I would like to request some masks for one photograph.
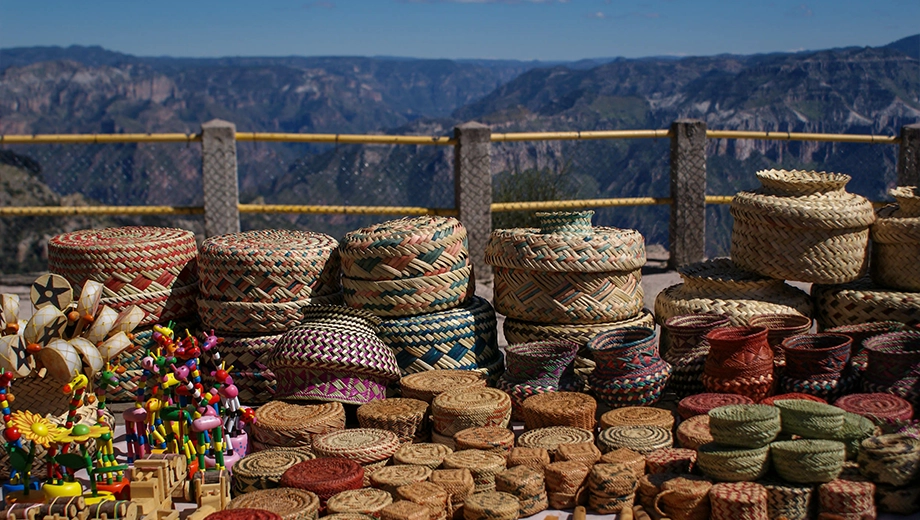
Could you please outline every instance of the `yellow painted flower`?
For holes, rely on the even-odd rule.
[[[74,442],[82,444],[86,442],[90,439],[97,439],[103,435],[111,432],[109,427],[96,425],[90,426],[81,424],[77,424],[70,430],[63,428],[58,428],[54,437],[54,442],[61,443],[69,443]]]
[[[54,439],[56,428],[49,420],[37,414],[27,411],[16,411],[11,414],[11,421],[13,426],[17,428],[23,437],[28,440],[41,445],[47,448]]]

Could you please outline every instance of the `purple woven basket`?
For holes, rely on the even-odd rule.
[[[808,317],[797,314],[764,314],[752,318],[748,321],[750,326],[762,326],[767,328],[768,332],[767,338],[771,348],[774,353],[774,366],[785,366],[785,353],[782,347],[783,340],[802,334],[807,334],[810,330],[812,326],[812,319]]]
[[[509,345],[505,351],[506,376],[509,380],[519,383],[527,383],[538,386],[556,386],[566,369],[571,367],[580,345],[570,341],[541,341]]]
[[[866,381],[879,385],[897,385],[911,379],[916,380],[920,367],[920,332],[897,332],[875,336],[865,341],[864,346],[867,351],[868,359],[868,365],[863,376]]]
[[[662,357],[673,363],[679,358],[701,347],[708,347],[705,337],[708,332],[716,328],[730,325],[728,316],[715,314],[693,314],[676,316],[667,319],[662,328],[659,351]]]
[[[598,335],[586,345],[596,363],[594,374],[598,379],[607,379],[620,376],[637,376],[654,372],[661,359],[658,353],[655,330],[642,327],[631,327],[608,331]]]
[[[840,334],[824,333],[816,334],[803,334],[791,337],[783,341],[782,346],[787,362],[784,375],[793,379],[807,380],[812,379],[824,379],[817,376],[832,376],[837,379],[847,366],[850,354],[852,339],[848,336]]]
[[[325,306],[305,309],[304,325],[284,334],[266,360],[266,364],[275,375],[277,382],[276,399],[293,399],[335,401],[350,404],[363,404],[372,400],[385,398],[387,384],[397,380],[400,374],[394,354],[376,335],[377,318],[363,311],[341,307]]]
[[[864,348],[864,343],[866,339],[882,334],[904,331],[905,327],[903,323],[895,321],[885,321],[881,322],[871,322],[852,325],[846,325],[827,329],[823,332],[845,334],[853,339],[850,355],[850,365],[860,373],[864,372],[868,362],[867,354]]]
[[[660,359],[641,373],[616,376],[606,378],[598,377],[596,370],[589,378],[590,385],[596,398],[611,408],[617,408],[629,406],[648,406],[659,401],[671,375],[671,365]]]

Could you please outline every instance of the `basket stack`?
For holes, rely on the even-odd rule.
[[[409,398],[391,398],[372,401],[360,406],[357,411],[357,417],[359,424],[362,428],[374,428],[386,430],[397,434],[401,443],[412,442],[425,442],[429,434],[428,412],[429,406],[426,402]]]
[[[461,388],[481,388],[486,387],[486,379],[479,372],[469,371],[433,370],[403,376],[400,380],[399,385],[403,397],[420,400],[430,404],[438,395],[446,391]]]
[[[740,267],[770,278],[825,284],[836,284],[854,281],[867,272],[869,227],[876,219],[871,203],[863,197],[845,192],[845,187],[850,179],[849,175],[809,171],[764,170],[756,173],[763,187],[751,192],[739,192],[732,200],[731,213],[734,218],[731,249],[732,260]]]
[[[667,388],[675,393],[681,398],[704,392],[702,377],[704,367],[710,348],[706,336],[711,330],[729,325],[729,318],[721,315],[703,313],[696,314],[673,316],[667,319],[662,326],[662,333],[660,337],[660,349],[663,359],[671,365],[672,371]]]
[[[453,438],[455,434],[468,428],[488,426],[506,427],[510,421],[511,413],[511,398],[504,392],[495,388],[470,387],[466,388],[458,388],[441,393],[431,403],[432,433],[432,441],[443,444],[453,449],[455,445]]]
[[[727,258],[717,258],[677,269],[684,282],[664,289],[657,297],[655,304],[655,320],[662,325],[671,317],[690,314],[711,313],[727,316],[733,326],[747,325],[754,316],[766,314],[798,314],[811,317],[813,306],[808,294],[787,284],[782,280],[773,279],[743,270]]]
[[[718,407],[708,412],[710,433],[714,442],[700,446],[698,450],[698,465],[705,475],[717,480],[733,482],[740,481],[753,481],[763,476],[769,467],[769,445],[781,431],[780,413],[778,409],[769,405],[742,404]]]
[[[303,309],[303,325],[284,334],[266,360],[266,365],[272,370],[277,380],[276,396],[283,399],[334,401],[349,404],[362,404],[386,397],[386,386],[399,378],[399,371],[394,354],[376,335],[377,317],[364,311],[347,307],[323,306],[310,306]]]
[[[602,333],[589,342],[588,347],[597,364],[596,368],[589,378],[589,383],[595,395],[603,402],[613,408],[654,404],[660,399],[671,372],[671,366],[659,357],[658,350],[657,337],[653,329],[641,328],[623,328]]]
[[[915,186],[904,186],[890,190],[889,194],[897,200],[897,204],[884,207],[878,211],[876,221],[871,228],[871,238],[873,243],[871,269],[872,280],[883,287],[910,292],[920,292],[920,275],[915,267],[920,261],[920,194]]]
[[[767,329],[763,327],[726,327],[713,330],[706,335],[710,346],[710,352],[706,359],[702,381],[708,392],[718,392],[731,393],[745,396],[757,402],[773,393],[773,352],[767,340]]]
[[[873,481],[877,487],[878,507],[880,511],[904,514],[912,514],[920,511],[920,501],[918,501],[918,489],[920,482],[920,442],[915,434],[904,433],[880,435],[863,440],[860,446],[858,457],[859,469],[861,475]]]
[[[572,377],[574,368],[572,364],[580,345],[567,341],[552,340],[509,345],[505,350],[505,358],[506,370],[501,376],[496,386],[509,394],[512,399],[512,418],[518,420],[523,419],[522,410],[523,402],[531,396],[578,388]]]
[[[843,334],[819,333],[794,336],[783,341],[782,348],[787,363],[779,380],[779,391],[786,393],[802,393],[816,396],[826,400],[832,400],[851,390],[853,378],[848,367],[852,342],[852,338]]]
[[[103,284],[102,297],[99,303],[120,312],[134,304],[146,313],[139,326],[145,326],[187,318],[195,314],[195,301],[199,292],[198,251],[194,233],[185,230],[153,227],[120,227],[114,228],[75,231],[51,237],[48,244],[49,271],[62,276],[79,292],[89,279]]]
[[[637,231],[591,226],[593,211],[537,213],[539,229],[522,228],[493,231],[486,250],[486,262],[495,268],[495,304],[498,311],[507,317],[502,328],[509,343],[521,343],[551,338],[576,342],[581,346],[598,333],[627,326],[650,326],[651,316],[642,309],[644,295],[641,283],[641,269],[646,260],[644,239]],[[590,372],[590,360],[587,360],[584,373]]]

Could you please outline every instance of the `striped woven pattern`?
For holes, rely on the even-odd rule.
[[[646,455],[646,465],[648,473],[665,473],[688,474],[692,472],[696,462],[697,455],[695,449],[679,448],[663,448],[654,451]]]
[[[511,418],[515,421],[524,421],[523,408],[523,404],[526,399],[536,395],[544,395],[561,391],[574,391],[579,390],[576,380],[572,378],[554,385],[534,385],[527,383],[515,383],[507,378],[505,372],[495,385],[497,389],[501,390],[508,394],[512,402],[512,411]]]
[[[317,494],[323,502],[343,491],[351,489],[360,489],[363,483],[364,475],[364,469],[357,463],[349,459],[337,458],[318,458],[296,464],[286,470],[283,474],[280,481],[281,487],[291,487],[311,491]]]
[[[614,408],[625,406],[645,406],[655,404],[660,400],[671,373],[671,366],[661,359],[657,364],[647,369],[645,374],[630,376],[618,376],[603,380],[592,374],[589,380],[594,395],[602,402],[608,406]]]
[[[841,473],[846,456],[846,448],[842,442],[827,440],[800,439],[796,440],[775,442],[770,445],[770,449],[773,466],[780,477],[790,482],[806,484],[815,484],[828,482],[838,477]]]
[[[238,495],[264,489],[278,488],[283,472],[297,463],[316,458],[310,450],[294,448],[274,448],[247,455],[234,464],[232,476],[232,491],[234,495]]]
[[[292,302],[276,303],[221,302],[213,300],[197,299],[198,313],[205,328],[225,333],[248,335],[253,334],[279,334],[301,325],[303,321],[303,308],[309,305],[338,305],[342,302],[341,294],[335,293],[327,295],[318,295],[313,298]]]
[[[697,454],[697,466],[705,475],[716,480],[729,482],[754,481],[764,476],[769,468],[769,446],[751,449],[744,449],[724,447],[715,443],[710,443],[699,447]]]
[[[705,361],[710,349],[709,344],[705,337],[708,332],[716,328],[729,325],[729,317],[713,314],[692,314],[668,318],[662,326],[660,338],[660,350],[662,357],[673,367],[667,388],[681,398],[704,392],[701,378],[704,370]]]
[[[858,458],[860,473],[878,483],[899,486],[907,485],[920,476],[920,439],[909,433],[896,433],[867,438],[861,443]]]
[[[611,464],[597,464],[592,467],[587,479],[586,486],[589,493],[589,507],[594,511],[600,514],[611,514],[618,513],[626,509],[631,509],[637,486],[637,478],[633,473],[623,466]]]
[[[898,199],[899,205],[886,206],[878,211],[876,221],[870,229],[870,235],[873,242],[872,259],[870,264],[872,279],[881,286],[908,291],[920,291],[920,276],[910,267],[920,262],[920,212],[912,212],[910,206],[916,204],[915,187],[900,187],[888,192]]]
[[[435,216],[419,216],[388,221],[350,232],[345,235],[339,248],[342,261],[342,270],[346,278],[365,280],[390,280],[432,276],[464,268],[469,265],[467,231],[456,218]]]
[[[211,350],[202,352],[201,358],[206,366],[215,366],[220,363],[214,363],[214,352],[219,353],[221,361],[229,368],[228,372],[239,391],[239,398],[242,403],[253,405],[266,403],[274,398],[276,387],[275,377],[265,363],[265,358],[273,349],[282,335],[246,336],[223,335],[217,345]],[[208,373],[202,373],[202,379],[207,383],[213,384],[216,380]],[[207,335],[202,332],[198,336],[203,341]]]
[[[357,418],[361,428],[374,428],[390,431],[396,434],[401,442],[410,442],[414,439],[424,440],[428,433],[428,403],[419,400],[407,398],[390,398],[386,399],[371,401],[360,406],[357,411]]]
[[[808,379],[797,379],[784,375],[779,377],[779,383],[778,388],[781,392],[810,394],[823,400],[833,400],[839,396],[855,389],[859,375],[848,370],[838,375],[813,376]]]
[[[684,419],[688,419],[694,416],[707,414],[711,409],[734,404],[752,404],[755,402],[745,396],[735,394],[703,393],[687,397],[679,401],[677,409],[679,415]]]
[[[468,450],[457,451],[446,456],[443,463],[444,469],[468,469],[472,474],[475,486],[475,493],[495,491],[495,476],[506,469],[506,461],[504,455],[496,453],[470,449]]]
[[[629,448],[618,448],[603,454],[600,461],[609,464],[621,464],[628,468],[639,478],[645,473],[646,467],[646,463],[645,456]]]
[[[758,404],[743,404],[719,407],[709,411],[709,427],[711,435],[716,443],[726,446],[733,446],[743,448],[758,448],[770,444],[780,432],[781,428],[779,410],[773,406]]]
[[[397,496],[397,488],[410,484],[427,481],[432,473],[432,469],[424,466],[408,465],[396,465],[394,466],[386,466],[377,470],[370,475],[370,484],[375,488],[381,489],[388,492],[395,497]]]
[[[137,325],[143,327],[174,320],[179,321],[192,319],[196,313],[196,303],[198,296],[198,287],[197,282],[189,285],[177,286],[167,290],[151,292],[139,292],[103,298],[99,301],[100,306],[107,306],[118,312],[122,311],[132,306],[136,306],[145,312],[145,318]]]
[[[709,428],[709,416],[706,414],[693,416],[681,422],[676,431],[676,435],[679,445],[684,448],[691,449],[697,449],[703,445],[714,441]]]
[[[76,288],[80,288],[88,279],[104,284],[103,298],[131,296],[141,293],[154,293],[171,290],[175,287],[194,285],[198,281],[197,264],[198,249],[193,232],[179,229],[138,226],[83,230],[66,233],[52,237],[48,243],[49,271],[61,275]]]
[[[768,520],[767,503],[767,491],[759,484],[751,482],[737,482],[733,483],[715,483],[710,490],[711,520]]]
[[[506,393],[496,389],[476,387],[474,388],[459,388],[441,393],[432,401],[431,408],[433,432],[450,437],[462,430],[473,427],[482,426],[493,426],[506,427],[510,421],[511,409],[511,399]]]
[[[811,290],[815,303],[815,316],[822,329],[869,322],[895,321],[914,326],[920,323],[920,294],[882,288],[872,283],[870,279],[864,278],[855,282],[839,285],[813,285]]]
[[[407,375],[402,377],[399,383],[403,397],[412,398],[431,403],[436,396],[445,391],[463,387],[486,387],[486,381],[481,373],[473,371],[432,370]]]
[[[393,499],[390,493],[383,490],[371,488],[345,490],[329,498],[326,504],[326,511],[333,513],[358,513],[371,515],[376,517],[380,515],[380,511],[393,503]]]
[[[857,393],[841,397],[835,401],[834,405],[846,411],[866,417],[878,423],[890,421],[903,421],[910,420],[914,413],[911,403],[900,397],[887,393]]]
[[[456,270],[428,276],[390,280],[366,280],[342,278],[344,304],[357,309],[362,309],[384,317],[402,317],[441,311],[461,305],[474,294],[475,289],[472,279],[472,266],[467,266]]]
[[[876,219],[870,202],[863,197],[845,192],[845,187],[851,178],[847,175],[809,171],[764,170],[756,173],[763,186],[753,192],[739,192],[732,200],[731,213],[734,218],[731,256],[739,267],[770,277],[816,283],[843,283],[855,280],[866,272],[869,227]]]
[[[331,457],[346,458],[364,465],[371,464],[389,459],[395,452],[399,446],[399,439],[394,433],[384,430],[368,428],[351,429],[328,432],[314,437],[312,449],[320,457]]]
[[[561,426],[550,427],[540,428],[526,431],[519,436],[517,442],[518,446],[532,448],[541,448],[546,449],[549,454],[553,455],[560,444],[577,444],[587,442],[594,442],[594,434],[589,430],[581,428]]]
[[[645,455],[659,449],[673,447],[673,437],[670,431],[663,428],[648,426],[615,426],[601,430],[597,440],[599,448],[605,453],[621,448],[628,448],[638,453]]]
[[[436,369],[454,369],[472,370],[491,363],[498,355],[496,321],[495,312],[487,300],[474,295],[464,306],[438,312],[409,317],[383,320],[378,328],[378,337],[393,350],[402,375]]]
[[[299,446],[310,447],[314,435],[345,429],[345,412],[343,406],[337,402],[304,405],[287,403],[279,401],[272,401],[256,409],[256,421],[251,427],[253,440],[267,446]]]
[[[532,429],[553,426],[571,426],[593,430],[596,423],[595,419],[597,404],[594,398],[585,394],[574,392],[555,392],[529,397],[523,402],[522,411],[526,429]]]
[[[801,436],[807,438],[824,439],[833,438],[834,433],[842,427],[845,413],[842,409],[829,405],[805,400],[776,400],[773,405],[780,409],[783,433]]]
[[[870,482],[866,482],[839,479],[820,485],[818,494],[819,504],[819,512],[823,514],[828,513],[838,515],[846,520],[867,520],[877,518],[875,502],[875,485]]]
[[[408,443],[400,446],[394,454],[393,459],[393,464],[402,464],[423,466],[433,469],[437,469],[442,463],[444,458],[454,450],[442,444],[434,443]]]
[[[503,332],[509,344],[524,343],[552,338],[563,341],[570,341],[583,345],[599,334],[611,330],[629,327],[637,327],[654,328],[654,316],[646,309],[642,309],[637,316],[618,321],[596,324],[558,324],[529,322],[508,318],[503,321]]]
[[[464,520],[516,520],[519,515],[520,504],[517,498],[513,495],[507,493],[491,491],[492,492],[478,492],[464,500]]]
[[[678,268],[684,283],[665,288],[656,298],[654,313],[657,322],[662,325],[672,316],[706,313],[727,316],[733,326],[746,326],[752,317],[765,314],[801,314],[809,317],[812,313],[812,301],[806,293],[779,280],[764,277],[739,269],[729,258],[717,258]]]
[[[317,520],[320,506],[320,500],[318,496],[310,491],[292,488],[270,489],[258,490],[233,498],[227,507],[229,510],[240,509],[255,509],[273,512],[277,514],[284,520]]]
[[[629,426],[634,425],[659,427],[669,430],[673,428],[675,422],[674,417],[670,411],[658,408],[639,406],[634,407],[625,407],[605,412],[600,418],[599,424],[601,430],[615,426]]]
[[[206,239],[201,245],[198,266],[202,298],[209,300],[252,303],[286,303],[308,300],[316,296],[340,292],[339,273],[338,243],[328,235],[306,231],[272,229],[226,234]]]
[[[768,515],[771,520],[784,517],[790,520],[807,520],[812,518],[812,511],[815,500],[813,500],[813,488],[809,486],[803,486],[773,481],[761,482],[767,492],[767,503]]]

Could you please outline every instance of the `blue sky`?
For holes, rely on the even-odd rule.
[[[846,46],[877,46],[920,32],[920,0],[859,1],[855,0],[758,1],[746,0],[651,0],[625,2],[614,0],[303,0],[299,1],[183,0],[0,0],[0,48],[39,45],[95,45],[135,55],[201,56],[380,55],[431,58],[482,58],[560,60],[620,56],[743,54],[819,49]]]

